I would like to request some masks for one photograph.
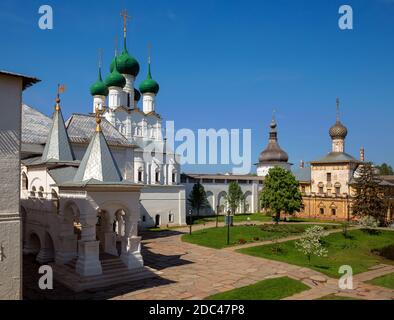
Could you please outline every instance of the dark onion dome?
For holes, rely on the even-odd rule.
[[[346,127],[338,120],[337,120],[335,124],[329,130],[329,135],[330,135],[332,139],[345,139],[348,133],[348,131]]]
[[[90,92],[92,96],[108,96],[109,92],[108,88],[107,87],[102,79],[101,70],[101,68],[99,68],[98,80],[90,87]]]
[[[120,74],[117,68],[117,61],[115,57],[115,60],[114,67],[111,72],[106,79],[106,85],[108,88],[111,87],[118,87],[123,88],[126,84],[126,79],[122,76],[124,75]]]
[[[269,143],[265,150],[264,150],[260,153],[259,160],[260,163],[273,162],[288,162],[288,155],[285,151],[281,149],[277,141],[277,133],[276,129],[277,125],[274,119],[273,119],[270,125]]]
[[[129,54],[127,50],[126,45],[124,45],[124,48],[121,54],[121,55],[115,57],[112,62],[110,66],[110,71],[112,72],[114,68],[115,62],[116,60],[117,64],[118,70],[121,74],[126,74],[131,75],[135,77],[139,74],[140,68],[140,66],[137,60]]]
[[[136,102],[140,101],[141,97],[141,94],[138,90],[134,88],[134,101],[138,101]]]
[[[148,93],[152,93],[156,95],[159,91],[160,88],[158,83],[154,80],[152,79],[151,72],[151,67],[149,62],[148,69],[148,74],[146,79],[141,83],[139,88],[141,93],[143,94]]]

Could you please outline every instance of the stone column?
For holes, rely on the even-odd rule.
[[[115,218],[115,214],[116,213],[107,211],[106,217],[103,220],[105,224],[104,227],[104,233],[103,246],[104,252],[113,255],[118,256],[118,253],[116,247],[116,231],[115,233],[113,229],[113,225]]]
[[[141,237],[135,236],[131,236],[133,237],[125,237],[125,241],[122,241],[122,250],[121,259],[128,269],[133,269],[140,268],[144,266],[142,256],[140,252],[141,247],[140,240],[141,242]]]
[[[81,215],[82,230],[81,239],[78,243],[78,258],[76,266],[76,272],[82,276],[89,276],[98,275],[102,274],[102,268],[101,263],[99,259],[99,246],[100,242],[96,240],[96,232],[97,214],[95,210],[91,210],[88,214]]]

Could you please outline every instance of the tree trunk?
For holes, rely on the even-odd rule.
[[[276,214],[276,219],[275,224],[279,224],[280,218],[280,211],[277,211]]]

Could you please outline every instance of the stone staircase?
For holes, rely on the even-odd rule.
[[[77,260],[76,258],[64,265],[52,265],[54,272],[54,279],[58,281],[70,289],[76,292],[79,292],[90,289],[99,289],[108,287],[117,284],[130,284],[145,279],[158,277],[160,273],[156,270],[148,267],[144,267],[130,270],[126,267],[119,257],[107,255],[100,257],[103,273],[102,275],[82,277],[76,273],[75,269]]]

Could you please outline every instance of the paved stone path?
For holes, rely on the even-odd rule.
[[[354,290],[341,292],[338,288],[338,280],[330,278],[316,271],[306,268],[266,259],[241,254],[232,250],[218,250],[187,243],[181,241],[182,232],[174,231],[152,232],[143,235],[143,247],[142,251],[146,265],[158,270],[160,274],[157,279],[143,280],[137,283],[127,283],[104,289],[92,290],[76,294],[56,283],[55,290],[44,292],[34,289],[37,283],[37,279],[32,279],[32,275],[38,274],[35,265],[31,264],[24,268],[25,298],[30,299],[152,299],[166,300],[173,299],[202,299],[211,295],[252,284],[265,279],[284,276],[299,280],[312,288],[287,299],[314,299],[331,294],[345,295],[358,298],[369,299],[394,299],[394,291],[360,282],[394,271],[394,266],[380,265],[365,273],[355,276]]]
[[[394,299],[394,291],[362,283],[364,274],[355,275],[354,290],[341,291],[338,287],[338,280],[329,278],[325,275],[310,269],[280,262],[241,254],[233,251],[212,249],[182,242],[177,232],[161,232],[154,238],[144,240],[144,257],[146,264],[163,272],[161,277],[167,280],[169,284],[127,293],[114,297],[114,299],[202,299],[213,294],[252,284],[265,279],[284,276],[299,280],[312,288],[288,299],[315,299],[330,294],[343,294],[366,299]],[[367,278],[393,272],[394,266],[388,266],[382,265],[381,267],[370,271]]]

